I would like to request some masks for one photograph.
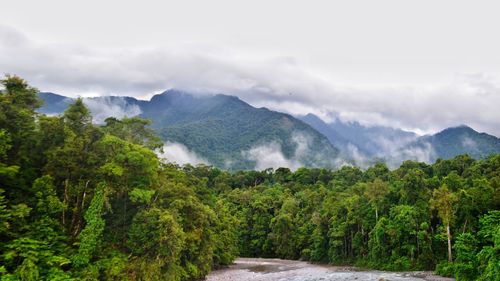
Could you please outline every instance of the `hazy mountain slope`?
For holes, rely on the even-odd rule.
[[[426,162],[432,162],[439,158],[447,159],[462,154],[468,154],[477,159],[484,158],[493,153],[500,153],[500,139],[494,136],[478,132],[466,126],[448,128],[436,134],[432,135],[419,137],[411,132],[381,126],[365,127],[356,122],[344,123],[337,120],[331,123],[327,123],[311,113],[300,118],[327,137],[332,144],[339,148],[342,157],[349,159],[362,166],[368,165],[377,160],[384,160],[391,166],[397,166],[403,161],[408,159]]]
[[[44,102],[42,106],[38,111],[42,113],[50,115],[53,114],[58,114],[62,113],[73,100],[73,99],[67,97],[52,93],[48,92],[40,92],[39,95]]]
[[[297,118],[311,126],[319,132],[326,136],[331,143],[338,148],[343,148],[345,149],[350,142],[342,135],[338,132],[329,124],[328,124],[314,114],[308,114],[304,116],[300,116]]]
[[[99,124],[103,123],[106,118],[111,116],[119,118],[136,116],[142,113],[141,108],[146,102],[131,97],[111,96],[106,96],[102,97],[97,97],[83,98],[84,102],[91,112],[92,112],[93,122]],[[62,114],[69,104],[75,99],[52,93],[46,92],[40,92],[39,94],[43,101],[44,101],[42,107],[37,111],[50,115]]]
[[[153,127],[165,141],[182,143],[189,149],[216,166],[234,169],[247,169],[257,167],[262,168],[279,164],[284,164],[295,167],[302,166],[322,166],[331,167],[337,159],[338,151],[330,143],[327,138],[303,122],[287,114],[276,112],[263,108],[255,108],[233,96],[221,95],[195,95],[175,90],[170,90],[161,94],[153,96],[150,101],[142,101],[126,97],[101,97],[85,99],[85,103],[89,106],[96,121],[101,123],[107,116],[114,116],[118,117],[139,115],[153,121]],[[60,102],[59,99],[49,99],[41,112],[53,107],[52,101]]]
[[[437,158],[448,159],[460,154],[467,154],[477,159],[484,158],[494,153],[500,153],[500,138],[484,133],[480,133],[469,127],[464,125],[456,127],[448,128],[440,132],[433,135],[420,137],[417,141],[408,145],[405,149],[413,149],[417,148],[424,149],[433,149],[429,153],[430,157],[430,161],[435,161]]]
[[[194,96],[180,91],[171,90],[155,96],[144,106],[142,116],[154,120],[153,127],[158,130],[165,140],[182,143],[214,164],[221,167],[228,166],[232,168],[252,168],[259,159],[254,159],[261,153],[258,149],[281,148],[282,155],[287,159],[292,159],[304,165],[311,166],[331,166],[337,155],[337,151],[326,138],[308,125],[289,115],[262,108],[255,108],[233,96],[221,95]]]
[[[332,144],[339,148],[342,156],[353,161],[357,164],[362,166],[371,164],[378,159],[387,159],[391,155],[393,151],[416,139],[417,135],[411,132],[380,126],[367,127],[355,122],[348,122],[344,123],[339,120],[329,123],[325,122],[313,114],[309,114],[299,118],[326,136]]]
[[[414,133],[388,127],[380,126],[372,126],[370,127],[361,125],[357,122],[347,122],[345,123],[338,120],[328,125],[351,143],[357,146],[363,152],[372,157],[375,156],[381,156],[392,150],[394,147],[402,145],[414,139],[418,136]]]

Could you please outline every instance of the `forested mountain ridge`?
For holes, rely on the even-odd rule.
[[[313,167],[333,167],[345,162],[367,167],[379,161],[385,161],[390,167],[397,167],[405,160],[409,159],[431,163],[440,158],[448,159],[464,153],[479,159],[494,153],[500,153],[500,138],[484,133],[479,133],[468,127],[462,126],[447,129],[433,135],[419,136],[412,132],[381,126],[364,126],[356,122],[343,122],[339,120],[328,124],[313,114],[296,117],[263,108],[255,108],[233,96],[223,95],[194,95],[180,90],[169,90],[154,96],[147,102],[130,97],[111,96],[90,98],[84,100],[93,113],[95,122],[102,123],[109,115],[121,118],[127,116],[138,116],[153,120],[151,125],[164,141],[182,144],[212,165],[222,168],[235,170],[242,169],[263,168],[267,163],[258,164],[255,159],[267,152],[278,152],[278,157],[289,160],[295,168],[299,165]],[[50,93],[39,93],[45,103],[38,112],[49,114],[61,114],[74,99]],[[300,143],[305,144],[307,153],[301,151]]]
[[[211,164],[221,168],[238,169],[250,169],[256,166],[255,151],[258,155],[260,150],[266,150],[270,147],[282,154],[284,158],[291,159],[302,165],[313,167],[334,167],[338,154],[337,149],[322,135],[308,125],[290,115],[269,110],[265,108],[255,108],[235,97],[220,94],[216,95],[202,95],[196,96],[179,90],[169,90],[152,97],[150,101],[142,101],[128,97],[100,97],[88,99],[96,104],[97,111],[101,111],[99,105],[106,104],[112,106],[119,103],[124,112],[135,106],[139,110],[128,112],[152,120],[152,126],[164,141],[176,142],[181,143],[207,160]],[[55,105],[50,102],[55,99],[46,100],[47,104],[41,108],[41,112],[49,113],[49,109],[62,107],[67,100],[60,96]],[[47,94],[42,94],[41,98],[45,98]]]
[[[431,163],[439,159],[449,159],[461,154],[468,154],[477,159],[484,158],[492,154],[500,153],[500,138],[484,133],[480,133],[465,125],[449,128],[432,135],[419,136],[414,133],[382,126],[363,126],[356,122],[344,122],[337,120],[328,124],[313,114],[298,117],[326,136],[332,144],[338,148],[342,156],[361,166],[369,166],[381,160],[396,168],[405,160],[416,160]]]
[[[429,160],[434,161],[438,158],[448,159],[456,156],[457,155],[466,153],[477,159],[484,158],[492,154],[500,153],[500,138],[484,133],[480,133],[465,125],[448,128],[433,135],[421,137],[413,143],[408,145],[408,147],[423,146],[427,143],[431,145],[434,151],[434,158]]]
[[[183,167],[162,163],[153,150],[163,145],[148,126],[149,122],[139,118],[110,118],[102,125],[93,124],[90,112],[81,99],[76,99],[61,116],[46,116],[35,111],[41,105],[36,90],[19,77],[6,76],[1,82],[5,89],[0,94],[0,280],[200,280],[213,268],[230,264],[236,256],[274,257],[340,264],[350,264],[394,270],[435,269],[440,274],[453,276],[460,280],[500,280],[500,153],[478,161],[464,154],[449,160],[440,160],[431,165],[407,160],[397,169],[389,170],[385,164],[379,163],[365,170],[349,166],[336,170],[320,168],[300,168],[293,172],[286,168],[231,172],[204,165]]]
[[[337,151],[328,141],[325,137],[306,124],[287,114],[272,111],[265,108],[255,108],[233,96],[222,95],[194,96],[187,93],[175,90],[170,90],[158,95],[154,96],[147,105],[142,107],[144,109],[141,116],[153,120],[153,127],[159,132],[162,139],[182,143],[192,150],[206,158],[212,164],[218,167],[234,169],[246,169],[255,167],[255,160],[246,158],[245,152],[257,147],[264,147],[277,143],[285,157],[289,159],[293,158],[307,166],[318,166],[333,167],[333,161],[337,156]],[[305,144],[307,153],[298,151],[300,146]],[[232,162],[230,166],[226,166],[228,161]]]

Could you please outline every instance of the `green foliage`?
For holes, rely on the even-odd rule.
[[[493,280],[497,281],[500,280],[500,211],[495,210],[482,217],[480,220],[481,229],[478,234],[480,235],[485,245],[477,255],[479,261],[478,272],[480,273],[478,279],[481,280]]]
[[[231,214],[230,206],[225,200],[219,199],[216,203],[214,210],[217,218],[215,223],[214,236],[215,246],[213,259],[213,263],[215,267],[225,266],[230,265],[238,254],[238,238],[237,227],[239,227],[239,222],[236,217]]]
[[[71,263],[67,256],[63,256],[58,253],[60,250],[54,245],[49,244],[47,241],[36,240],[28,237],[23,237],[10,241],[6,246],[2,258],[5,265],[9,268],[14,268],[12,276],[16,277],[22,280],[37,280],[42,276],[48,276],[58,270]]]
[[[436,265],[435,272],[436,274],[447,277],[453,277],[454,275],[454,264],[447,261],[442,261]]]
[[[181,253],[183,249],[186,237],[185,233],[173,215],[167,210],[163,210],[156,208],[151,209],[137,213],[135,217],[129,233],[128,245],[132,251],[133,257],[141,257],[142,261],[138,269],[140,275],[147,276],[146,279],[155,280],[160,276],[169,276],[178,279],[183,274],[179,270]]]
[[[474,280],[474,277],[478,275],[477,268],[477,244],[478,242],[472,233],[463,233],[457,236],[453,249],[454,248],[456,254],[454,267],[455,277],[458,280]]]
[[[106,199],[105,190],[106,186],[104,183],[100,183],[97,187],[89,207],[85,213],[86,226],[79,235],[80,242],[79,243],[78,253],[73,257],[73,262],[76,267],[83,267],[89,264],[95,253],[98,248],[105,225],[105,221],[102,217],[104,212],[104,203]]]
[[[41,216],[45,215],[53,217],[56,214],[60,213],[64,208],[65,210],[65,205],[61,202],[57,196],[55,188],[53,184],[53,179],[48,175],[42,177],[35,180],[32,187],[36,200],[37,198],[36,209],[37,215]]]
[[[126,141],[141,145],[151,149],[157,149],[161,148],[163,144],[162,142],[151,128],[147,127],[153,123],[149,120],[143,119],[137,117],[129,118],[124,118],[121,120],[111,117],[105,120],[106,124],[103,128],[104,131],[110,134],[120,138]]]
[[[134,203],[141,203],[146,204],[150,203],[152,198],[155,193],[155,191],[153,190],[142,189],[138,188],[134,188],[130,193],[129,191],[130,200]]]
[[[77,135],[83,135],[87,127],[91,126],[92,118],[90,111],[84,104],[82,99],[78,98],[75,102],[71,104],[66,110],[63,115],[65,122],[72,131]]]

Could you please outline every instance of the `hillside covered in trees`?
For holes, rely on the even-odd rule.
[[[407,161],[393,171],[381,163],[364,170],[354,167],[344,167],[338,170],[300,168],[293,172],[283,167],[275,170],[230,172],[207,166],[179,166],[163,163],[156,153],[163,145],[149,127],[149,121],[137,118],[108,118],[102,126],[94,125],[89,111],[79,98],[59,117],[35,113],[40,104],[36,90],[19,77],[9,75],[2,81],[3,89],[0,98],[0,280],[198,280],[215,268],[230,264],[236,256],[300,259],[316,262],[353,265],[392,270],[434,269],[440,274],[453,276],[460,280],[500,280],[500,155],[496,154],[479,161],[465,155],[431,164]]]
[[[177,90],[169,90],[154,96],[148,101],[127,97],[110,96],[98,97],[84,99],[92,114],[99,117],[96,123],[100,123],[107,117],[119,112],[129,117],[141,117],[152,121],[151,126],[162,140],[166,142],[182,144],[202,158],[203,162],[224,169],[238,170],[243,169],[254,169],[258,164],[259,151],[271,149],[280,153],[283,157],[310,167],[333,167],[339,151],[330,143],[326,137],[305,123],[288,114],[270,110],[266,108],[256,108],[234,96],[219,94],[215,95],[207,94],[195,95],[191,93]],[[44,101],[43,106],[36,111],[48,114],[58,114],[64,112],[74,99],[51,93],[41,92],[40,96]]]

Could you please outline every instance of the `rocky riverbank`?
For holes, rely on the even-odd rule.
[[[207,277],[207,281],[283,281],[345,281],[349,280],[368,281],[450,281],[454,279],[437,276],[430,272],[424,272],[420,271],[414,272],[389,272],[373,270],[362,270],[352,267],[345,267],[311,264],[306,262],[275,259],[243,258],[238,258],[234,264],[227,268],[214,271]]]

